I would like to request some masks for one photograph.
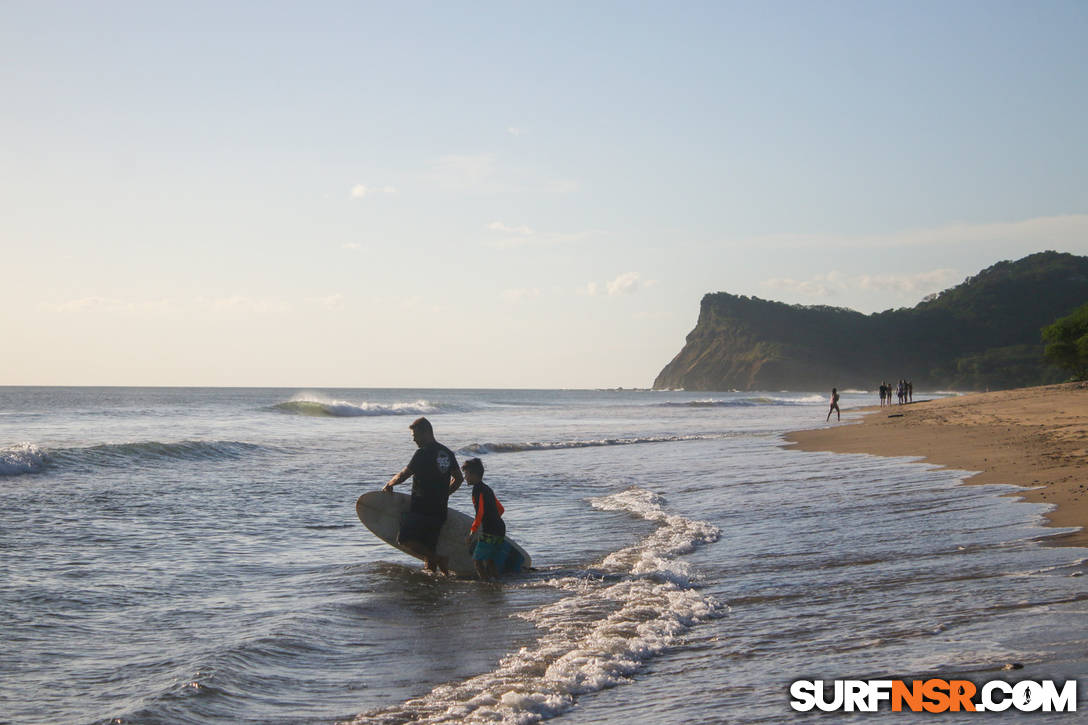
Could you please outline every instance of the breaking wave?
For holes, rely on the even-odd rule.
[[[656,530],[641,542],[608,555],[596,569],[586,571],[580,576],[565,576],[534,584],[561,589],[568,595],[556,602],[519,615],[536,626],[542,633],[536,642],[502,659],[495,670],[461,682],[437,687],[429,693],[396,706],[358,715],[353,723],[490,723],[495,722],[527,724],[554,717],[572,709],[577,696],[623,684],[644,667],[645,663],[669,648],[680,645],[687,630],[728,610],[723,604],[697,591],[697,575],[679,556],[718,539],[721,531],[711,524],[669,514],[663,509],[664,499],[648,490],[634,488],[590,502],[600,510],[624,511],[659,524]]]
[[[31,443],[22,443],[17,445],[0,450],[0,476],[12,476],[40,472],[45,466],[45,455],[41,448]]]
[[[459,449],[458,453],[462,455],[476,455],[583,448],[594,447],[675,442],[694,440],[715,440],[730,437],[728,433],[709,434],[669,435],[583,440],[575,440],[551,442],[494,442],[470,444]]]
[[[326,417],[351,417],[401,415],[423,415],[460,410],[453,406],[432,403],[422,399],[411,402],[400,402],[387,404],[366,402],[355,403],[339,400],[335,400],[309,394],[295,396],[290,400],[271,406],[272,410],[287,414]]]
[[[169,460],[207,461],[239,459],[255,453],[277,450],[271,447],[236,441],[191,441],[169,442],[147,441],[115,444],[104,444],[87,447],[44,449],[32,443],[23,443],[0,451],[0,475],[16,475],[42,472],[46,469],[56,467],[88,468],[129,466],[135,463]]]
[[[662,407],[710,408],[721,407],[733,408],[738,407],[802,405],[824,402],[826,397],[814,394],[800,397],[779,397],[765,396],[730,399],[703,399],[691,401],[669,401],[655,404]]]

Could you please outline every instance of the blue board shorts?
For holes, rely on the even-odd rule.
[[[506,557],[506,549],[504,537],[483,533],[480,536],[473,553],[474,560],[479,561],[494,561],[497,568],[501,569]]]
[[[481,534],[473,553],[474,561],[493,561],[498,572],[517,572],[521,570],[524,559],[520,553],[501,537],[488,534]]]

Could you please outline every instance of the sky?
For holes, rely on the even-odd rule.
[[[1088,4],[1081,2],[395,2],[0,2],[0,385],[204,385],[208,386],[554,388],[647,387],[684,344],[704,294],[715,291],[870,312],[909,306],[999,261],[1049,249],[1088,255]]]

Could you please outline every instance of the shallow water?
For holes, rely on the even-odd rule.
[[[1064,650],[1087,652],[1088,581],[1079,575],[1085,550],[1043,546],[1042,506],[1000,496],[1011,487],[957,485],[963,474],[900,459],[806,453],[780,448],[783,431],[821,424],[827,406],[823,395],[609,391],[530,391],[0,388],[0,614],[0,712],[13,722],[258,723],[533,721],[623,722],[652,713],[655,722],[776,722],[805,718],[787,706],[791,680],[914,676],[948,672],[988,680],[1004,662],[1039,663]],[[354,498],[383,484],[413,453],[407,423],[423,413],[433,420],[438,438],[463,458],[480,455],[503,506],[510,535],[531,552],[538,570],[495,585],[428,576],[415,561],[377,540],[355,519]],[[846,394],[843,408],[871,403],[872,396]],[[467,488],[450,505],[469,511]]]

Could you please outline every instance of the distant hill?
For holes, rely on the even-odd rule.
[[[844,308],[793,305],[719,292],[703,296],[699,319],[679,354],[663,369],[654,382],[654,389],[721,390],[823,390],[831,387],[873,389],[883,380],[911,379],[916,388],[973,390],[1005,388],[1059,382],[1067,376],[1044,362],[1040,329],[1088,301],[1088,257],[1048,251],[993,265],[955,287],[929,297],[916,306],[867,315]]]

